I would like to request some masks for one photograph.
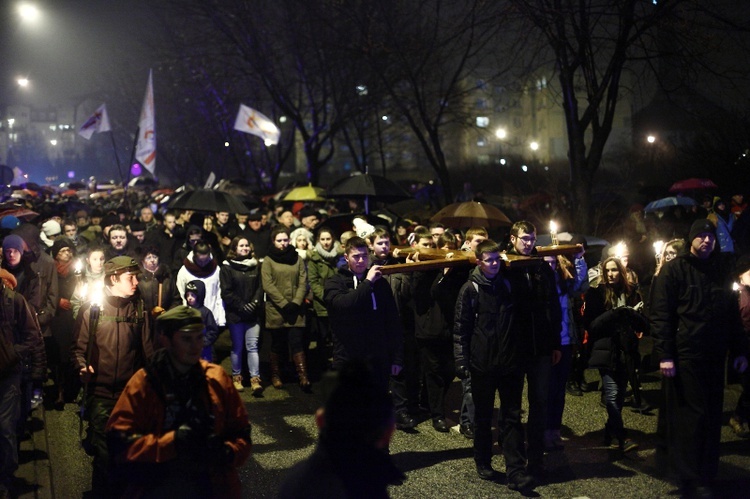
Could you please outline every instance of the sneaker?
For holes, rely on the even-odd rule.
[[[473,439],[474,437],[474,433],[472,425],[469,423],[462,423],[459,427],[459,432],[463,435],[468,439]]]
[[[750,429],[747,423],[744,419],[740,417],[735,414],[730,417],[729,421],[729,425],[732,429],[736,435],[742,438],[750,438]]]
[[[627,453],[632,451],[638,448],[639,447],[637,443],[630,439],[625,439],[619,445],[620,449],[623,453]]]
[[[259,395],[264,391],[263,387],[261,383],[261,378],[258,376],[253,376],[250,381],[252,394],[255,395]]]
[[[534,478],[530,475],[524,472],[520,472],[508,478],[507,486],[510,490],[519,491],[529,490],[534,488],[535,484]]]
[[[239,392],[243,392],[244,390],[242,375],[233,375],[232,380],[233,378],[233,384],[235,389]]]

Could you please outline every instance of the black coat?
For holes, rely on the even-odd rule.
[[[226,314],[227,324],[233,324],[251,321],[256,323],[262,307],[260,303],[263,295],[262,285],[257,260],[250,259],[243,262],[231,260],[225,260],[220,269],[221,294]],[[251,315],[242,310],[245,305],[252,302],[256,302],[255,310]]]

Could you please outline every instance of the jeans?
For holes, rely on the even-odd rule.
[[[625,436],[624,422],[621,415],[627,383],[627,373],[622,365],[613,370],[609,369],[600,369],[600,373],[602,380],[602,387],[608,418],[605,428],[609,435],[622,440]]]
[[[565,404],[565,398],[566,392],[565,388],[572,362],[572,349],[571,345],[561,345],[561,359],[556,365],[552,366],[549,388],[547,415],[547,422],[546,426],[547,430],[560,430]]]
[[[239,322],[241,323],[229,324],[229,329],[231,338],[232,346],[230,357],[233,375],[240,375],[242,368],[241,358],[243,350],[243,344],[247,351],[247,358],[248,370],[251,377],[255,377],[260,376],[258,348],[260,333],[260,324],[256,323]]]
[[[17,439],[16,425],[20,414],[21,397],[20,386],[20,374],[11,374],[0,380],[0,485],[8,486],[14,473],[18,466]]]

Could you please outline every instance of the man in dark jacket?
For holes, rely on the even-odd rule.
[[[544,432],[546,427],[548,396],[552,366],[558,363],[561,357],[561,346],[562,310],[557,292],[556,281],[553,269],[541,259],[536,264],[520,266],[507,272],[507,277],[511,284],[516,305],[515,316],[515,327],[519,328],[524,341],[524,354],[527,358],[525,372],[528,382],[528,392],[529,412],[527,428],[528,448],[528,471],[539,481],[543,478]],[[536,227],[528,221],[518,221],[511,228],[509,254],[533,256],[536,239]]]
[[[17,426],[22,402],[20,396],[22,371],[24,364],[30,364],[32,368],[31,379],[44,377],[46,369],[44,361],[44,347],[35,313],[22,296],[12,290],[16,280],[3,268],[0,272],[0,333],[2,339],[19,357],[19,362],[0,371],[0,497],[9,497],[9,490],[14,473],[18,466]]]
[[[347,241],[344,255],[348,266],[341,269],[325,283],[324,299],[329,312],[334,340],[334,353],[333,368],[339,370],[347,360],[357,360],[366,361],[371,365],[376,382],[384,391],[388,389],[389,375],[399,375],[402,368],[403,348],[401,323],[395,301],[389,285],[382,277],[381,266],[376,265],[369,268],[369,254],[367,242],[360,237],[354,237]]]
[[[514,308],[517,304],[512,294],[510,281],[501,273],[500,247],[494,241],[484,240],[476,248],[477,266],[461,289],[456,304],[454,327],[454,353],[457,375],[463,379],[471,375],[473,398],[475,407],[474,426],[474,458],[479,477],[486,480],[497,479],[497,472],[491,467],[492,449],[492,436],[491,423],[496,390],[500,396],[501,410],[499,431],[505,460],[508,487],[513,490],[530,489],[534,484],[534,479],[526,470],[526,458],[523,426],[521,420],[522,397],[525,371],[528,360],[528,345],[524,334],[515,324]]]
[[[714,251],[716,244],[715,226],[708,219],[699,219],[692,224],[689,234],[689,254],[679,256],[662,267],[652,295],[651,317],[656,354],[660,361],[664,406],[660,409],[658,431],[662,439],[657,449],[657,458],[666,460],[681,481],[684,494],[689,497],[712,497],[711,482],[718,472],[720,435],[722,421],[724,372],[726,353],[730,350],[733,367],[741,373],[746,370],[748,345],[742,329],[737,298],[731,290],[731,262],[724,254]]]
[[[120,256],[107,261],[104,267],[105,288],[102,293],[98,317],[96,321],[95,306],[90,303],[81,308],[75,327],[72,351],[72,361],[83,383],[87,385],[86,413],[88,417],[88,438],[93,454],[92,492],[107,495],[112,492],[108,478],[108,457],[105,427],[113,407],[129,379],[153,353],[153,339],[142,301],[136,293],[140,270],[136,261],[132,257]]]

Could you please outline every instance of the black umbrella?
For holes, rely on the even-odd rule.
[[[246,214],[250,211],[240,199],[236,196],[226,192],[209,189],[196,189],[198,190],[187,191],[177,196],[168,203],[168,208],[175,209],[190,210],[208,212],[228,212],[234,214]]]
[[[367,174],[361,174],[348,177],[339,181],[327,191],[327,197],[334,198],[365,199],[365,211],[369,213],[369,199],[387,202],[393,202],[411,198],[410,194],[398,185],[382,176]]]

